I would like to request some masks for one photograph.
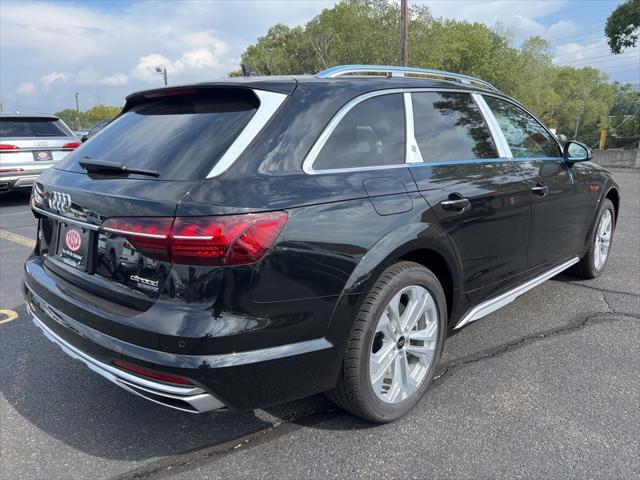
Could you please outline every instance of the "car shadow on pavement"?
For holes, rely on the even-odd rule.
[[[17,206],[28,205],[30,198],[30,193],[31,193],[29,189],[22,189],[13,191],[0,192],[0,207],[12,207]]]
[[[10,408],[3,408],[3,431],[13,432],[12,425],[25,419],[33,426],[74,449],[98,457],[131,461],[186,453],[204,448],[211,447],[267,429],[283,422],[292,422],[336,409],[321,395],[259,411],[226,411],[197,415],[173,410],[141,399],[121,389],[95,374],[79,362],[72,359],[44,337],[32,323],[25,309],[21,307],[18,319],[2,326],[2,347],[0,354],[0,390]]]

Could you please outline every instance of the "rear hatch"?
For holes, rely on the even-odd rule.
[[[45,164],[61,160],[71,151],[80,145],[80,141],[61,120],[55,117],[41,116],[13,116],[1,115],[0,120],[0,169],[12,166],[40,167]]]
[[[41,241],[40,252],[47,266],[57,274],[80,287],[113,302],[142,310],[150,307],[171,279],[172,266],[164,245],[178,205],[182,198],[210,172],[255,114],[259,106],[259,99],[250,88],[204,88],[170,89],[130,98],[122,113],[102,131],[40,177],[34,188],[34,210],[41,213]]]

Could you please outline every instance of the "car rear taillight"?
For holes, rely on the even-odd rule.
[[[23,168],[13,167],[11,168],[0,168],[0,174],[12,174],[24,172],[24,170]]]
[[[104,231],[124,235],[132,245],[146,256],[170,261],[176,264],[224,266],[251,264],[257,262],[264,257],[271,247],[288,219],[286,212],[268,212],[262,213],[212,217],[142,218],[135,217],[107,219],[100,228]]]
[[[170,374],[162,373],[151,370],[120,360],[116,360],[111,363],[122,369],[139,375],[145,377],[176,384],[185,385],[193,385],[193,383],[186,378]]]
[[[142,217],[132,217],[130,218],[112,218],[108,219],[102,224],[101,229],[108,232],[113,233],[120,234],[126,237],[131,244],[144,255],[153,258],[166,261],[170,260],[169,242],[173,218],[167,217],[148,218]]]
[[[77,148],[83,144],[80,142],[71,142],[63,145],[63,149],[73,149]]]
[[[0,151],[2,151],[6,153],[13,151],[17,151],[21,148],[17,146],[10,144],[0,144]]]

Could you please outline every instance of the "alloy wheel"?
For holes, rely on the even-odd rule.
[[[434,358],[439,332],[438,311],[435,301],[427,289],[418,285],[412,285],[404,288],[394,295],[385,307],[376,327],[370,350],[369,372],[371,384],[377,397],[385,403],[394,404],[407,399],[417,391],[425,379]]]
[[[595,268],[599,271],[603,268],[608,256],[611,241],[613,226],[613,217],[611,211],[607,209],[604,212],[600,220],[596,234],[595,245],[594,260]]]

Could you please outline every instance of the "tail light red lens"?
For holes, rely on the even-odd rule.
[[[19,147],[15,145],[9,144],[0,144],[0,151],[8,152],[9,151],[15,151],[19,150]]]
[[[193,385],[193,383],[187,379],[182,377],[170,374],[162,373],[151,370],[120,360],[116,360],[111,363],[124,370],[137,374],[141,376],[179,385]]]
[[[167,217],[146,218],[144,217],[133,217],[129,218],[111,218],[102,223],[102,230],[113,233],[121,234],[126,237],[131,244],[145,256],[161,260],[169,261],[170,257],[169,242],[173,218]]]
[[[212,217],[144,218],[114,218],[106,220],[101,227],[104,231],[123,234],[142,254],[153,258],[164,259],[176,264],[203,265],[239,265],[255,263],[262,259],[272,246],[287,220],[287,212],[268,212],[264,213]]]
[[[63,145],[63,148],[66,149],[73,149],[77,148],[83,144],[80,142],[70,142],[72,143],[67,143]]]
[[[12,174],[24,172],[24,170],[23,168],[19,168],[14,167],[10,168],[0,168],[0,174]]]

